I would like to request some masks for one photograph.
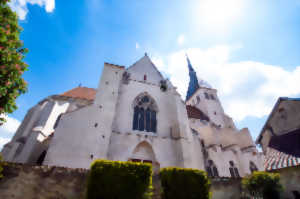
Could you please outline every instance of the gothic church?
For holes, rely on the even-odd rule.
[[[97,89],[78,87],[59,95],[53,95],[46,98],[30,109],[11,141],[4,146],[2,153],[6,161],[37,164],[61,166],[73,168],[88,168],[94,159],[103,159],[152,163],[155,172],[164,167],[172,166],[205,170],[213,177],[235,177],[244,176],[256,170],[263,170],[263,156],[258,152],[247,128],[237,129],[232,119],[225,114],[217,94],[217,90],[198,80],[196,73],[187,57],[190,80],[185,102],[169,80],[164,78],[147,55],[146,55],[129,67],[105,63]]]

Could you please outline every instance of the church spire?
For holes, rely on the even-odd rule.
[[[186,56],[188,64],[189,74],[190,80],[188,89],[186,97],[186,100],[188,100],[196,91],[199,87],[199,85],[196,73],[191,64],[189,59],[187,55]]]

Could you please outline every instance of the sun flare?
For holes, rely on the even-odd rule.
[[[200,22],[205,25],[212,28],[221,28],[223,29],[237,21],[242,15],[245,2],[245,0],[201,0],[199,4],[198,11],[197,11]]]

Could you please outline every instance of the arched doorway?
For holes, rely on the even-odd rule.
[[[151,145],[148,142],[144,141],[140,143],[139,143],[133,151],[133,152],[130,158],[129,157],[129,161],[138,162],[151,163],[153,168],[154,173],[158,173],[159,171],[160,166],[158,162],[156,160],[154,152]]]

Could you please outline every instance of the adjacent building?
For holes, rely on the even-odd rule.
[[[265,158],[264,164],[265,170],[274,170],[283,168],[288,167],[300,165],[300,98],[294,98],[280,97],[277,101],[274,107],[261,131],[261,132],[256,141],[256,143],[261,145]]]

